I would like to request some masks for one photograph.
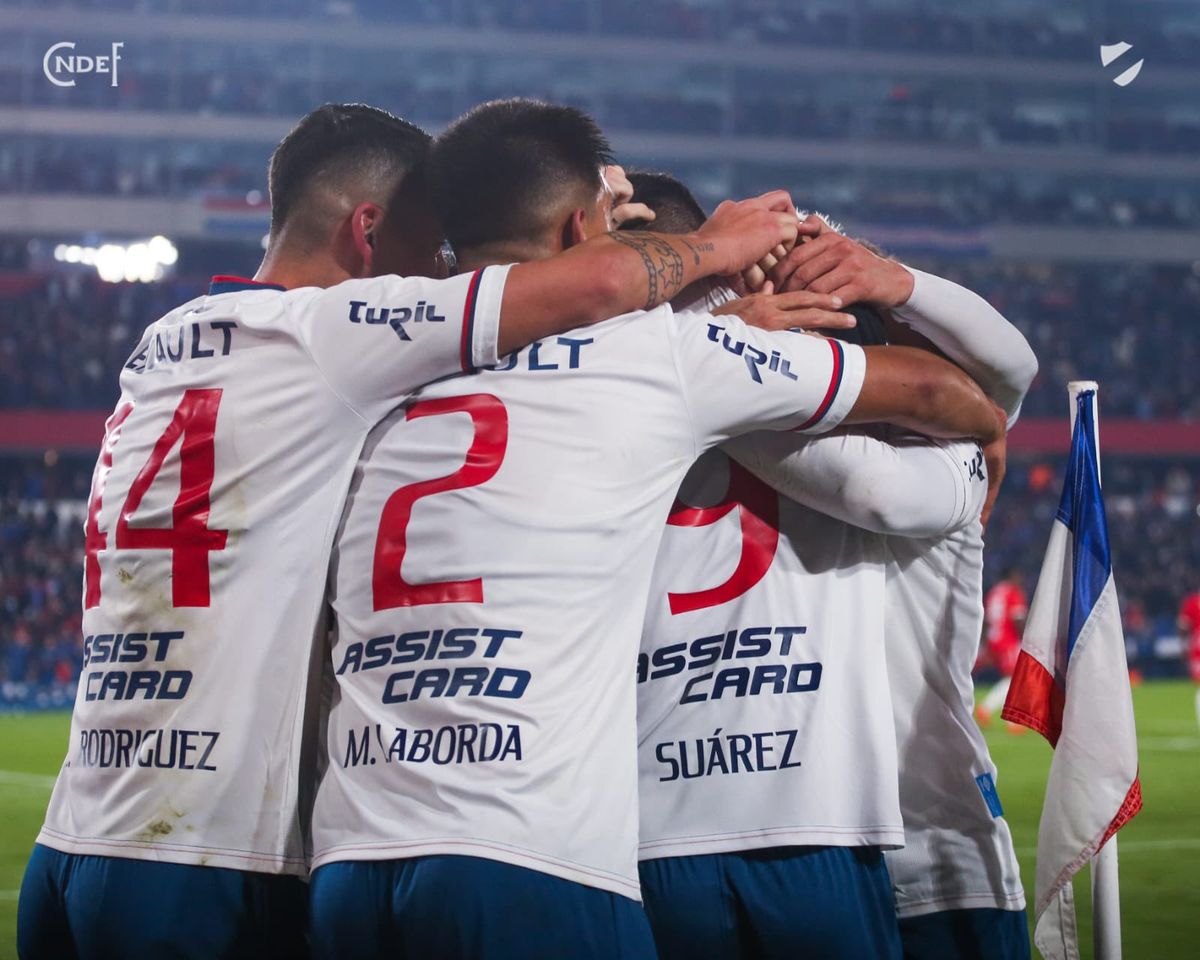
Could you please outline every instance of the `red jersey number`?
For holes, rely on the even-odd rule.
[[[209,528],[211,486],[214,480],[214,437],[222,389],[192,389],[185,391],[171,419],[130,488],[119,513],[115,531],[115,549],[168,549],[172,555],[172,602],[175,607],[209,607],[211,598],[209,552],[225,550],[228,532]],[[86,528],[85,609],[98,606],[101,596],[98,553],[107,549],[107,534],[100,530],[98,522],[105,488],[122,427],[134,407],[128,404],[118,409],[106,424],[106,434],[90,497]],[[172,509],[172,527],[134,527],[131,522],[147,491],[153,484],[168,455],[178,445],[180,449],[180,487]]]
[[[767,574],[775,555],[779,537],[779,501],[777,493],[739,464],[729,460],[729,482],[724,502],[705,508],[687,507],[677,500],[668,519],[668,525],[699,527],[713,524],[737,509],[742,539],[740,556],[735,570],[724,583],[708,589],[687,593],[668,593],[668,603],[673,615],[720,605],[740,597],[754,587]]]
[[[373,607],[377,611],[401,607],[458,602],[482,603],[484,598],[482,578],[414,584],[403,579],[402,566],[407,550],[407,530],[415,503],[421,498],[444,492],[478,486],[490,480],[499,469],[506,451],[508,436],[507,412],[502,402],[493,395],[476,394],[460,397],[421,401],[408,408],[406,419],[467,412],[473,424],[474,436],[461,468],[446,476],[409,484],[394,491],[384,505],[376,541],[373,571]]]

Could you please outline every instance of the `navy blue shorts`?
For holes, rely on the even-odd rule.
[[[307,890],[300,878],[114,857],[68,854],[36,844],[24,875],[18,906],[18,954],[21,960],[235,960],[269,957],[290,960],[307,957]]]
[[[643,895],[661,960],[792,960],[860,958],[899,960],[901,953],[893,892],[882,852],[876,847],[782,847],[752,851],[655,859],[640,863]]]
[[[901,919],[899,923],[905,960],[1029,960],[1031,952],[1026,914],[1025,910],[1006,910],[980,908],[943,911]]]
[[[510,864],[470,856],[438,855],[397,860],[336,862],[319,867],[312,876],[311,904],[314,957],[330,960],[635,960],[655,960],[653,939],[643,909],[635,900]]]

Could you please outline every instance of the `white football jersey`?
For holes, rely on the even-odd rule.
[[[718,450],[701,457],[683,483],[656,561],[638,661],[638,720],[642,859],[703,854],[789,845],[898,845],[904,840],[897,794],[896,753],[884,652],[884,564],[882,538],[812,510],[778,493]]]
[[[792,438],[757,434],[726,445],[756,475],[811,507],[885,535],[886,657],[899,759],[899,787],[905,848],[887,853],[900,916],[971,907],[1023,908],[1024,899],[1011,838],[995,788],[996,770],[973,716],[972,670],[982,630],[983,539],[978,518],[986,495],[987,475],[981,451],[971,442],[931,441],[890,431],[887,442],[855,433],[797,443]]]
[[[945,536],[923,539],[888,537],[886,598],[888,659],[900,762],[901,801],[905,824],[906,848],[887,854],[900,917],[968,908],[1024,909],[1025,901],[1012,839],[996,788],[996,771],[983,736],[973,718],[974,698],[972,671],[983,626],[982,583],[984,542],[978,518]],[[986,476],[982,471],[972,485],[972,510],[976,518],[986,493]]]
[[[331,548],[358,454],[371,427],[413,389],[434,379],[495,362],[499,311],[507,267],[442,281],[385,277],[294,290],[219,277],[208,294],[181,306],[149,326],[120,376],[121,398],[110,419],[93,479],[86,526],[84,656],[67,753],[38,841],[59,851],[303,875],[307,864],[302,822],[312,785],[301,781],[302,762],[315,750],[315,710],[307,692],[324,604]]]
[[[534,344],[494,369],[428,386],[375,430],[364,451],[334,555],[336,633],[329,662],[336,679],[328,725],[327,763],[314,806],[314,868],[328,862],[458,854],[492,858],[637,899],[637,778],[634,664],[653,561],[675,491],[696,456],[732,435],[752,429],[830,430],[857,399],[866,367],[863,351],[818,338],[749,329],[738,318],[675,313],[665,305]]]

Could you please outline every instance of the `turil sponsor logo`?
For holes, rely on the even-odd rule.
[[[709,323],[707,327],[707,336],[711,342],[720,344],[727,352],[743,359],[753,381],[759,384],[763,384],[762,370],[794,381],[799,379],[791,370],[789,360],[782,357],[779,351],[775,350],[768,354],[742,340],[733,339],[721,325]]]
[[[411,323],[444,323],[447,317],[437,313],[436,305],[422,300],[413,307],[407,306],[372,306],[366,301],[351,300],[349,304],[348,321],[354,324],[377,325],[388,325],[402,341],[410,341],[411,337],[404,326]]]

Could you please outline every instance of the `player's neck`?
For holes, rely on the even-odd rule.
[[[262,262],[253,279],[261,283],[277,284],[286,288],[313,287],[328,288],[353,277],[327,247],[302,248],[282,240],[277,240],[269,245]]]
[[[462,251],[458,261],[458,273],[471,272],[487,266],[526,262],[548,258],[561,251],[548,242],[530,241],[506,240],[467,249]]]
[[[302,287],[312,287],[329,288],[352,277],[332,261],[324,262],[320,260],[308,259],[301,261],[288,258],[266,258],[253,278],[257,282],[275,284],[291,289]]]

